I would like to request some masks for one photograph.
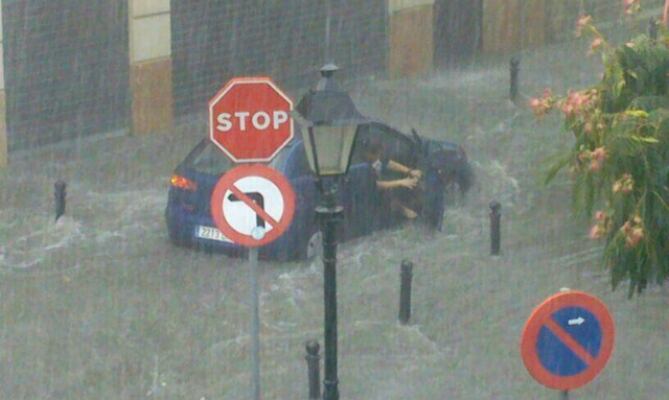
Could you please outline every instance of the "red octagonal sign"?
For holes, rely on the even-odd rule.
[[[293,137],[293,121],[291,117],[293,102],[267,77],[249,77],[247,78],[235,78],[229,81],[209,102],[209,116],[210,138],[217,146],[235,162],[269,162]]]

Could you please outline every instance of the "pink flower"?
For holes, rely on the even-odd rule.
[[[639,215],[635,215],[632,219],[627,221],[619,230],[625,235],[626,246],[629,248],[633,248],[637,246],[645,237],[645,233],[642,225],[642,221]]]
[[[598,172],[600,171],[602,167],[602,163],[599,162],[593,159],[591,162],[590,167],[591,168],[589,168],[591,172]]]
[[[603,211],[597,211],[595,215],[596,224],[592,226],[589,233],[589,237],[594,240],[600,239],[606,235],[610,231],[611,227],[611,220],[607,214]]]
[[[631,229],[631,230],[626,236],[626,243],[628,247],[632,248],[636,247],[639,243],[645,236],[643,228],[639,227],[638,227]]]
[[[532,98],[529,103],[536,117],[540,118],[548,113],[552,107],[554,100],[552,97],[552,93],[550,89],[546,88],[543,93],[543,96],[540,98]]]
[[[584,109],[592,105],[593,102],[596,97],[597,92],[593,90],[589,91],[585,91],[579,92],[571,90],[568,93],[567,98],[563,102],[561,108],[563,112],[567,117],[571,117],[581,113]]]
[[[613,193],[619,193],[628,194],[632,192],[634,188],[634,180],[630,174],[626,173],[621,178],[614,182],[612,189]],[[640,224],[640,218],[639,221]]]
[[[591,24],[593,18],[589,15],[581,15],[577,21],[576,28],[576,33],[577,37],[581,35],[584,28]]]
[[[584,124],[583,131],[588,134],[589,134],[593,132],[593,125],[591,122],[587,122]]]
[[[602,162],[606,159],[608,155],[606,150],[605,147],[599,147],[594,150],[593,149],[592,155],[593,159],[599,161],[597,162]]]
[[[606,151],[604,147],[599,147],[594,150],[591,154],[591,158],[590,171],[595,172],[600,171],[607,156]]]
[[[639,11],[640,9],[640,0],[623,0],[623,4],[625,11],[626,14],[630,15],[635,13]]]
[[[602,46],[604,42],[602,38],[600,37],[598,37],[594,39],[591,44],[591,48],[590,52],[591,54],[595,52],[602,47]]]
[[[600,225],[598,224],[592,226],[588,235],[590,239],[595,240],[601,239],[603,237],[604,233]]]

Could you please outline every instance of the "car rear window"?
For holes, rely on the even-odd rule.
[[[237,165],[231,160],[214,144],[209,139],[205,139],[196,146],[188,156],[184,162],[184,167],[203,173],[214,175],[221,175]],[[288,155],[285,148],[275,157],[269,165],[271,167],[277,169],[279,165],[283,164],[284,158]]]
[[[214,175],[220,175],[233,167],[233,162],[215,145],[208,139],[202,141],[190,154],[185,161],[185,166],[199,172]]]

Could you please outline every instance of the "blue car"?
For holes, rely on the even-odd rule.
[[[344,207],[345,219],[340,226],[339,239],[344,240],[366,235],[378,230],[393,227],[401,222],[401,216],[390,216],[383,204],[385,200],[376,187],[376,174],[362,153],[362,142],[369,140],[381,141],[386,157],[413,168],[419,168],[424,174],[417,189],[408,194],[424,223],[434,229],[440,230],[448,192],[456,189],[463,196],[472,184],[472,173],[463,148],[455,143],[421,138],[415,131],[407,135],[381,122],[374,121],[359,125],[349,172],[339,183],[339,203]],[[235,166],[209,138],[204,138],[176,168],[172,177],[165,214],[169,238],[174,244],[201,248],[237,256],[245,254],[245,249],[233,243],[216,228],[210,213],[210,200],[214,186],[224,173]],[[321,247],[321,236],[314,210],[319,201],[320,195],[315,184],[315,177],[309,168],[300,132],[275,158],[269,165],[283,174],[291,183],[296,195],[296,210],[291,226],[281,238],[260,249],[260,258],[284,260],[313,258]]]

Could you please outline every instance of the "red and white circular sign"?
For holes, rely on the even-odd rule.
[[[268,77],[244,77],[231,79],[209,102],[209,120],[210,138],[219,148],[235,162],[269,162],[293,137],[294,133],[293,122],[291,115],[293,104],[289,97],[284,94]]]
[[[290,227],[295,209],[295,194],[288,180],[276,170],[262,165],[243,165],[230,170],[219,180],[214,189],[211,200],[211,211],[214,222],[220,231],[228,238],[238,244],[248,247],[258,247],[268,244],[277,239]],[[262,228],[263,236],[256,236],[258,227]]]

